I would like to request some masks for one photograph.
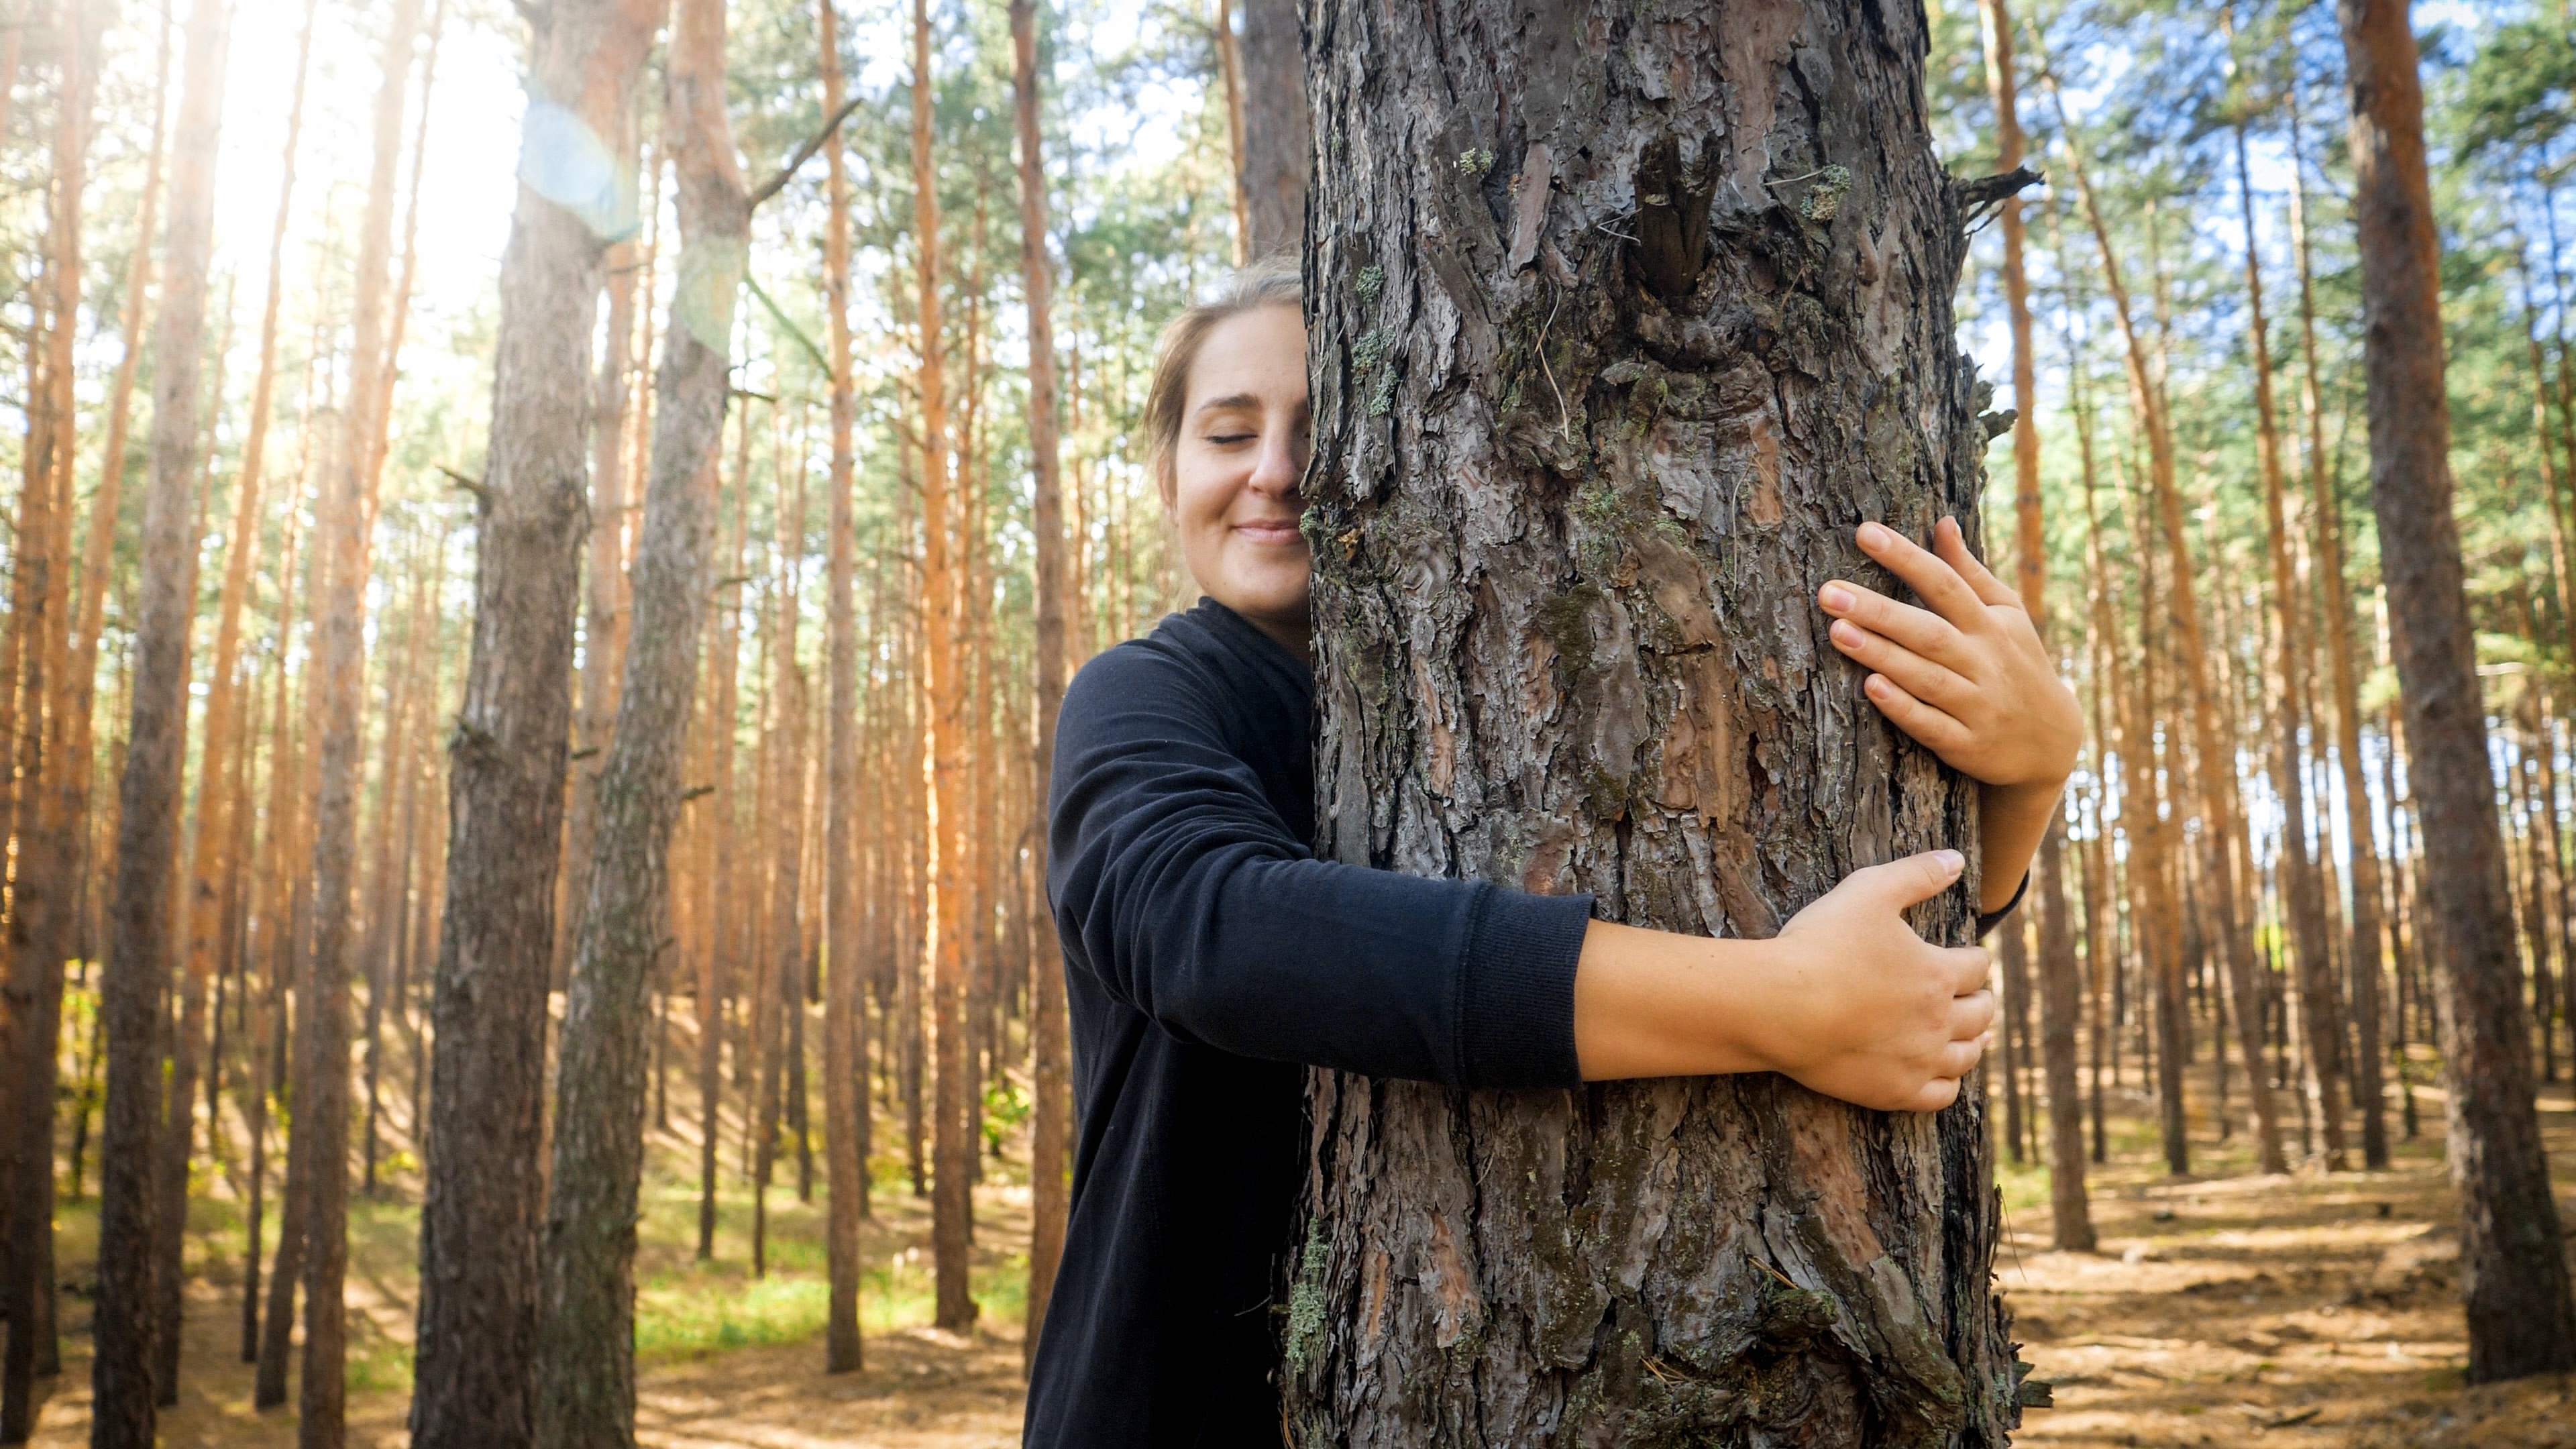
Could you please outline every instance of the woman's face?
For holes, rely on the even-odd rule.
[[[1185,562],[1202,590],[1302,656],[1309,643],[1308,547],[1299,529],[1299,483],[1312,446],[1304,328],[1298,310],[1274,305],[1226,318],[1208,332],[1192,365],[1165,501],[1174,518]]]

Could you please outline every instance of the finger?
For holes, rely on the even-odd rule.
[[[1864,523],[1857,533],[1862,550],[1911,586],[1919,597],[1936,613],[1962,629],[1974,627],[1983,619],[1984,602],[1951,564],[1882,524]]]
[[[1965,999],[1989,990],[1992,972],[1992,952],[1983,946],[1948,948],[1947,954],[1954,964],[1956,985],[1955,997]]]
[[[1828,632],[1836,648],[1859,663],[1889,676],[1905,691],[1948,712],[1956,712],[1977,697],[1975,686],[1953,669],[1925,657],[1895,641],[1846,620],[1837,620]]]
[[[1948,1040],[1954,1043],[1971,1042],[1989,1033],[1998,1011],[1992,992],[1980,991],[1952,999],[1948,1026]]]
[[[1830,614],[1890,638],[1921,655],[1946,662],[1957,658],[1963,637],[1958,629],[1931,611],[1895,601],[1869,588],[1835,579],[1819,589],[1819,605]]]
[[[1937,754],[1958,750],[1971,742],[1970,732],[1955,718],[1912,695],[1885,674],[1872,673],[1863,685],[1871,700],[1893,724]]]
[[[1970,1040],[1954,1042],[1944,1048],[1937,1070],[1939,1077],[1954,1079],[1965,1075],[1974,1069],[1991,1043],[1991,1036],[1981,1035]]]
[[[1987,605],[2018,605],[2022,602],[2018,591],[2005,584],[1974,556],[1966,544],[1963,530],[1954,517],[1945,516],[1936,524],[1934,552],[1962,577]]]
[[[1956,1078],[1937,1078],[1928,1082],[1916,1093],[1907,1110],[1925,1113],[1941,1111],[1952,1105],[1959,1095],[1960,1085]]]
[[[1956,881],[1964,868],[1964,859],[1958,851],[1945,849],[1916,854],[1853,872],[1845,881],[1877,896],[1893,908],[1901,909],[1935,897]]]

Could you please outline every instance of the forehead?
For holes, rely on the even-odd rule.
[[[1230,316],[1215,324],[1204,338],[1191,368],[1187,407],[1194,408],[1211,399],[1248,396],[1269,405],[1301,405],[1307,397],[1305,330],[1297,309],[1273,305]]]

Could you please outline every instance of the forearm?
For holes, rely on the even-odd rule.
[[[1758,1025],[1768,1016],[1763,997],[1781,988],[1786,967],[1773,940],[1707,939],[1594,920],[1585,935],[1574,982],[1574,1034],[1581,1075],[1587,1080],[1706,1075],[1766,1070],[1771,1066],[1759,1051]]]
[[[1980,913],[1996,913],[2010,904],[2059,806],[2063,781],[1980,787]]]

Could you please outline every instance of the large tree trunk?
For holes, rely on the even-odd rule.
[[[411,1440],[416,1449],[473,1449],[528,1441],[533,1431],[537,1227],[542,1204],[546,1004],[568,731],[577,556],[584,532],[591,351],[605,247],[633,227],[631,176],[599,193],[582,192],[542,163],[576,126],[596,137],[617,134],[663,6],[658,0],[558,0],[541,11],[532,44],[521,187],[501,274],[492,427],[479,516],[474,641],[451,746],[449,863],[433,1005],[434,1037]]]
[[[2528,1025],[2519,969],[2452,494],[2438,249],[2426,168],[2417,48],[2405,0],[2340,0],[2339,8],[2351,97],[2354,206],[2362,271],[2372,489],[2403,709],[2411,791],[2423,832],[2423,896],[2442,973],[2438,1014],[2452,1178],[2460,1194],[2463,1281],[2472,1383],[2576,1368],[2576,1312],[2533,1099]]]
[[[1068,670],[1066,579],[1056,372],[1052,324],[1052,264],[1048,253],[1046,187],[1042,156],[1035,0],[1010,0],[1022,258],[1029,356],[1028,422],[1033,476],[1031,523],[1034,539],[1035,740],[1029,798],[1042,813],[1049,796],[1055,730]],[[1062,1252],[1069,1195],[1071,1120],[1068,1021],[1059,945],[1041,888],[1033,888],[1028,904],[1029,1029],[1032,1060],[1031,1186],[1032,1222],[1023,1365],[1033,1354]],[[1032,831],[1036,880],[1044,881],[1045,832]],[[1266,4],[1259,0],[1246,11],[1247,50],[1250,31]],[[1303,85],[1291,97],[1303,134]],[[1257,199],[1253,209],[1256,242],[1262,216]]]
[[[969,1284],[971,1189],[974,1145],[966,1126],[974,1091],[965,1041],[966,903],[971,887],[963,870],[969,790],[966,705],[959,628],[950,517],[950,465],[942,358],[940,209],[933,149],[932,31],[926,0],[914,0],[911,118],[915,260],[919,290],[921,493],[924,552],[922,603],[928,682],[928,814],[930,849],[924,878],[932,901],[929,926],[933,1012],[933,1240],[936,1324],[954,1332],[972,1327],[977,1309]]]
[[[1310,267],[1316,438],[1319,854],[1360,864],[1594,895],[1602,917],[1697,933],[1763,937],[1853,868],[1939,845],[1975,846],[1974,789],[1883,723],[1827,644],[1812,593],[1830,575],[1874,577],[1849,534],[1860,517],[1921,537],[1943,513],[1974,523],[1984,437],[1950,317],[1967,203],[1934,163],[1922,108],[1921,13],[1826,2],[1544,16],[1486,0],[1388,20],[1377,6],[1321,2],[1308,11],[1318,154]],[[2019,1379],[1988,1273],[1996,1229],[1982,1092],[1935,1116],[1868,1114],[1771,1076],[1627,1083],[1571,1091],[1475,1094],[1319,1072],[1310,1224],[1288,1303],[1285,1375],[1291,1428],[1333,1443],[1999,1444],[2018,1416]],[[1965,940],[1969,902],[1946,896],[1921,918],[1937,939]]]
[[[190,12],[169,231],[164,248],[165,291],[157,333],[151,484],[146,498],[145,555],[127,747],[120,786],[117,867],[102,1010],[109,1062],[102,1154],[99,1284],[94,1330],[92,1443],[146,1449],[155,1442],[157,1294],[154,1246],[161,1204],[154,1137],[162,1106],[161,1046],[164,987],[173,957],[171,897],[182,786],[189,638],[196,606],[192,588],[206,291],[229,16],[219,0],[197,0]],[[21,1157],[14,1210],[51,1209],[52,1012],[39,1010],[20,1030],[43,1035],[44,1074],[21,1080],[22,1102],[40,1101],[37,1158]],[[33,1307],[13,1272],[7,1306],[13,1330]],[[20,1391],[20,1332],[11,1332],[8,1390],[13,1407]],[[0,1438],[24,1440],[29,1418],[8,1411]],[[13,1233],[13,1253],[34,1246],[25,1233]],[[86,59],[87,43],[77,41],[69,55]]]
[[[549,1204],[542,1241],[536,1442],[545,1449],[610,1449],[634,1444],[634,1268],[647,1066],[647,990],[669,917],[668,849],[684,792],[680,769],[709,587],[717,448],[728,397],[728,346],[749,232],[749,208],[725,112],[725,0],[681,0],[673,23],[664,116],[677,176],[683,286],[675,298],[656,385],[655,434],[636,562],[635,611],[608,760],[598,779],[597,829],[562,1030]]]

